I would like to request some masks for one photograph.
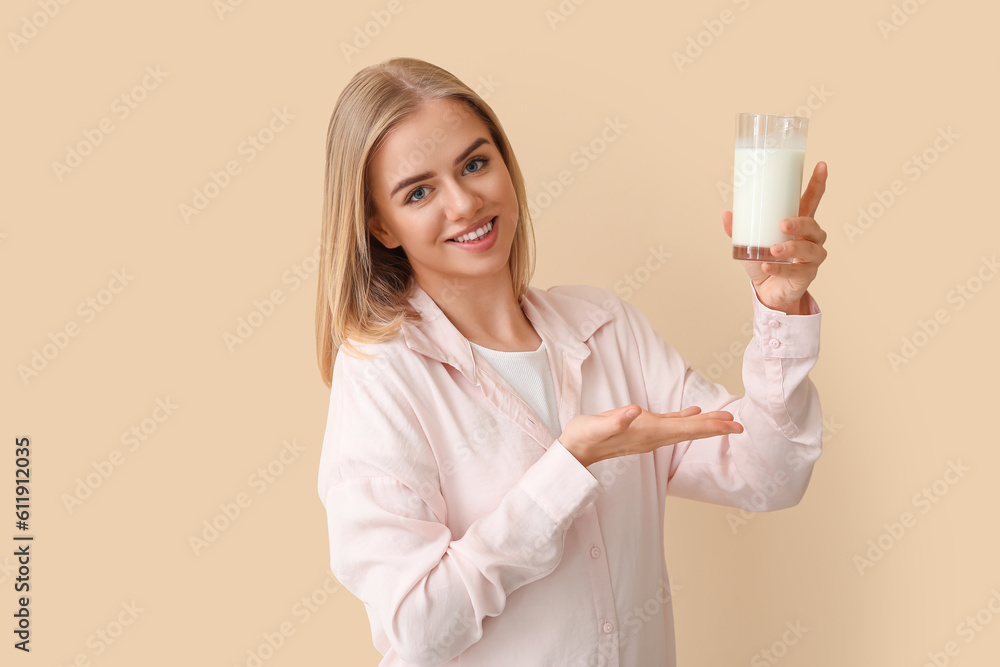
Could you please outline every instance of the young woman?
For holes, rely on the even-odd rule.
[[[801,215],[784,223],[795,239],[771,250],[794,264],[747,262],[754,333],[743,358],[744,398],[699,376],[635,307],[601,286],[567,285],[541,289],[528,285],[533,271],[533,235],[523,180],[507,136],[493,111],[475,92],[445,70],[417,59],[397,58],[361,70],[341,93],[330,121],[316,325],[319,367],[332,394],[319,472],[319,492],[328,516],[332,573],[365,604],[381,665],[640,666],[675,664],[673,621],[663,539],[666,494],[764,512],[798,504],[821,452],[822,420],[818,394],[808,375],[818,356],[820,311],[807,289],[825,255],[825,234],[813,217],[826,184],[826,164],[819,163],[801,200]],[[731,236],[731,215],[726,211],[722,227]]]

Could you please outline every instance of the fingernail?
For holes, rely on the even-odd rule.
[[[776,244],[772,246],[772,252],[777,253],[778,253],[782,252],[784,248],[783,244]]]
[[[630,409],[626,411],[626,416],[631,418],[636,416],[639,414],[639,410],[638,410],[634,408],[630,408]]]

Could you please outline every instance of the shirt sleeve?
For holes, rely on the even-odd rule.
[[[705,379],[659,336],[634,305],[623,303],[637,343],[651,412],[673,412],[695,404],[704,412],[728,410],[744,428],[743,433],[691,440],[654,449],[658,483],[670,495],[759,512],[783,509],[799,504],[808,485],[814,464],[822,452],[823,420],[818,392],[808,375],[818,359],[821,313],[815,299],[808,293],[808,315],[790,315],[763,306],[750,282],[753,299],[753,335],[744,352],[742,371],[746,396],[733,395],[723,386]],[[680,383],[680,392],[672,383]]]
[[[436,665],[450,660],[483,637],[483,618],[502,613],[509,593],[552,572],[561,560],[566,532],[575,515],[596,499],[602,487],[590,471],[556,440],[507,492],[495,510],[473,522],[461,538],[455,540],[446,522],[448,509],[440,490],[437,462],[418,417],[396,384],[390,365],[367,363],[342,353],[336,361],[332,381],[330,410],[321,458],[319,491],[328,516],[331,570],[338,580],[367,606],[380,623],[393,649],[404,660],[415,665]]]

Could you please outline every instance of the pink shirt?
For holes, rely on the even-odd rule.
[[[673,618],[664,553],[664,507],[666,494],[761,512],[795,506],[802,498],[821,450],[822,418],[818,393],[808,374],[818,358],[821,312],[810,294],[808,315],[790,315],[763,307],[749,281],[753,299],[753,336],[743,356],[744,399],[701,377],[653,328],[637,308],[604,288],[576,285],[528,290],[522,309],[547,347],[562,427],[576,414],[594,414],[633,403],[660,414],[697,404],[705,412],[726,408],[745,428],[742,434],[699,439],[583,466],[461,334],[424,290],[416,285],[409,301],[422,313],[421,323],[405,326],[392,341],[360,347],[379,356],[366,361],[338,353],[317,486],[328,516],[332,573],[365,605],[382,665],[526,666],[675,666]]]

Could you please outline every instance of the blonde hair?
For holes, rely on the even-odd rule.
[[[411,309],[406,299],[413,282],[412,270],[402,247],[387,249],[371,233],[366,223],[375,211],[367,177],[371,155],[380,147],[387,133],[423,105],[426,100],[450,98],[464,102],[487,126],[508,170],[518,200],[519,214],[509,260],[515,298],[519,302],[527,291],[534,268],[534,238],[522,174],[501,123],[489,105],[477,93],[445,69],[418,59],[399,57],[366,67],[355,75],[340,94],[333,111],[327,132],[327,155],[321,237],[316,318],[317,356],[322,379],[330,388],[336,351],[343,345],[344,351],[358,358],[370,358],[351,343],[378,343],[395,337],[404,321],[419,319],[420,315]]]

